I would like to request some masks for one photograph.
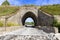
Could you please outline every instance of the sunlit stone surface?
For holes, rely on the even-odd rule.
[[[19,29],[15,31],[8,33],[7,33],[4,35],[0,36],[0,40],[59,40],[55,37],[54,33],[46,33],[42,30],[40,30],[33,28],[28,28],[24,27],[26,28]]]

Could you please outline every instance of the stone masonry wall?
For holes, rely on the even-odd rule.
[[[39,20],[40,25],[45,26],[52,26],[54,18],[53,16],[43,12],[40,10],[39,9],[38,17],[40,21]]]
[[[21,20],[25,13],[31,11],[29,12],[33,12],[36,16],[38,21],[38,27],[39,25],[42,26],[51,26],[53,22],[54,17],[53,16],[43,12],[41,10],[37,10],[39,9],[35,7],[36,8],[32,7],[21,7],[19,11],[15,14],[12,16],[8,18],[7,22],[13,22],[19,24],[23,25],[22,24],[22,20]]]

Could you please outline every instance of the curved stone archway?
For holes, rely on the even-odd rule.
[[[19,24],[21,26],[23,26],[25,22],[25,20],[29,17],[31,17],[34,21],[36,27],[41,26],[52,26],[54,20],[54,16],[44,12],[38,9],[40,8],[33,6],[34,7],[30,6],[26,6],[28,7],[24,6],[22,7],[20,7],[19,11],[15,14],[13,14],[15,15],[8,18],[8,22],[13,22]]]
[[[37,18],[33,12],[28,12],[24,14],[21,21],[22,21],[22,25],[26,24],[25,23],[25,20],[30,17],[31,18],[34,20],[34,26],[37,26]]]

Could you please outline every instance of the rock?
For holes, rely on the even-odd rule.
[[[60,40],[60,33],[56,33],[55,36],[56,37]]]
[[[58,40],[55,36],[55,34],[53,33],[47,33],[42,30],[40,30],[33,28],[24,28],[20,29],[16,31],[9,33],[11,34],[6,34],[5,36],[1,36],[0,38],[1,38],[0,40],[2,40],[2,39],[5,40]]]
[[[11,36],[13,35],[9,36],[10,35],[6,36],[5,37],[3,40],[58,40],[54,37],[51,37],[51,35],[47,36],[40,35],[42,36],[38,35],[15,35]],[[50,36],[50,37],[49,38],[49,36]]]

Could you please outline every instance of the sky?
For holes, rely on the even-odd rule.
[[[19,6],[28,4],[27,5],[29,4],[40,5],[40,6],[45,5],[49,5],[56,4],[60,4],[60,0],[8,0],[8,2],[12,5]],[[0,6],[4,1],[6,0],[0,0]],[[28,22],[32,21],[34,21],[30,18],[27,19]]]
[[[27,18],[25,22],[34,22],[32,18]]]
[[[30,4],[39,5],[43,5],[54,4],[60,4],[60,0],[8,0],[11,4],[12,5],[21,5]]]
[[[15,5],[19,6],[27,4],[31,4],[38,5],[43,5],[54,4],[60,4],[60,0],[8,0],[11,5]],[[4,1],[6,0],[0,0],[0,6]]]

